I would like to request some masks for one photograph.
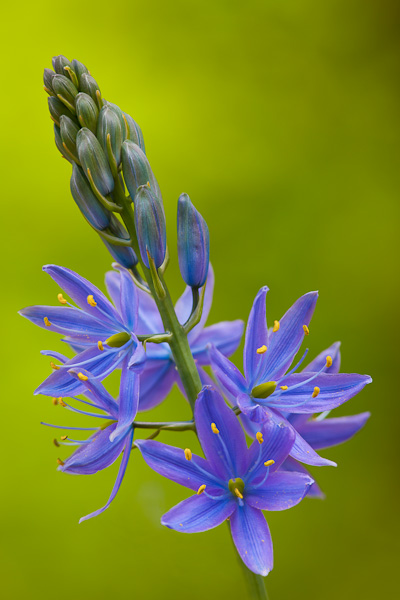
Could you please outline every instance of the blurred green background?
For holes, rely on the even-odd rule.
[[[78,526],[78,518],[103,505],[115,480],[116,467],[91,477],[69,477],[56,472],[56,457],[68,455],[52,445],[53,431],[39,426],[40,419],[65,425],[83,423],[44,397],[33,397],[32,391],[49,373],[48,358],[39,356],[39,349],[63,349],[57,338],[17,317],[16,310],[30,304],[56,303],[57,287],[40,269],[47,262],[68,266],[100,285],[111,260],[102,244],[80,216],[69,192],[69,167],[56,150],[41,79],[43,67],[51,67],[51,56],[61,53],[87,64],[106,97],[134,116],[143,129],[149,159],[163,191],[172,257],[167,279],[176,298],[183,289],[176,263],[176,203],[179,193],[187,191],[208,222],[217,284],[210,322],[247,317],[254,295],[263,284],[269,285],[268,320],[278,318],[300,294],[319,288],[320,298],[308,342],[313,356],[339,338],[342,342],[343,370],[371,374],[375,382],[336,413],[351,414],[371,409],[373,416],[363,432],[348,444],[325,452],[340,468],[313,469],[328,498],[323,502],[308,500],[292,510],[268,515],[275,548],[275,567],[267,580],[271,600],[297,597],[318,600],[394,597],[399,557],[398,484],[399,398],[392,379],[398,369],[399,145],[400,6],[395,0],[209,1],[52,2],[8,3],[2,13],[2,177],[3,339],[1,546],[1,592],[6,599],[101,598],[191,599],[245,597],[245,589],[225,527],[191,537],[162,528],[159,517],[188,492],[151,472],[135,452],[116,502],[101,517]],[[189,411],[177,390],[153,417],[186,418]],[[164,434],[164,441],[196,447],[191,435]]]

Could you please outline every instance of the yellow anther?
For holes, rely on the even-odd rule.
[[[151,185],[150,187],[150,183],[148,180],[147,185],[150,189]]]
[[[268,459],[265,463],[264,461],[264,466],[268,467],[276,463],[275,462],[275,461],[271,459],[269,461]]]
[[[67,304],[67,300],[64,299],[66,298],[64,298],[62,293],[59,293],[57,296],[59,302],[64,305]]]
[[[52,361],[50,361],[50,365],[52,369],[57,370],[61,369],[59,368],[61,367],[57,365]]]
[[[52,400],[52,402],[54,406],[58,405],[58,399],[57,397],[53,397]]]
[[[215,434],[219,434],[219,431],[215,423],[211,423],[211,428],[213,433]]]
[[[274,332],[274,333],[278,331],[280,327],[280,323],[277,319],[276,321],[275,319],[272,331]]]
[[[199,488],[197,492],[198,495],[200,495],[205,491],[206,487],[205,483],[204,485],[203,483]]]
[[[266,345],[262,345],[262,346],[258,348],[256,352],[258,353],[256,354],[263,354],[267,351],[267,347]]]
[[[63,466],[65,464],[64,461],[63,461],[59,458],[57,458],[57,464],[61,466]]]
[[[307,325],[303,325],[303,328],[305,335],[309,335],[309,329]]]
[[[235,494],[238,498],[243,499],[243,496],[241,492],[236,488],[235,487],[234,492]]]
[[[95,307],[97,306],[97,302],[94,299],[93,295],[88,295],[87,298],[87,302],[90,306]]]
[[[83,373],[79,372],[78,375],[79,380],[83,381],[87,381],[88,380],[88,376],[84,375]]]
[[[67,440],[68,436],[69,435],[64,435],[59,438],[63,441]]]
[[[44,317],[44,319],[43,319],[46,326],[48,326],[48,327],[52,325],[53,324],[49,321],[48,317]]]
[[[63,398],[58,398],[58,402],[60,406],[65,407],[67,406],[65,402],[61,399]]]
[[[57,440],[58,439],[53,439],[53,444],[57,447],[61,446],[60,445]]]
[[[332,366],[332,358],[331,356],[327,356],[326,359],[326,367],[329,368]]]
[[[288,388],[288,386],[284,385],[285,386],[280,386],[280,388],[281,390],[286,391]]]
[[[99,350],[101,351],[105,350],[104,349],[102,341],[99,340],[97,344]]]
[[[256,438],[259,443],[262,444],[264,440],[263,441],[263,436],[261,432],[257,432],[256,434]]]
[[[312,398],[316,398],[320,392],[320,388],[316,386],[315,388],[314,386],[314,390],[312,394]]]
[[[187,447],[184,451],[185,456],[186,460],[190,461],[192,458],[192,453],[190,449],[188,448]]]

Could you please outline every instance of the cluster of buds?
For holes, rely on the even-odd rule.
[[[71,61],[61,55],[53,58],[53,69],[44,69],[44,89],[49,94],[48,103],[51,117],[54,122],[55,143],[62,156],[72,164],[71,194],[86,220],[98,233],[113,257],[126,268],[134,269],[140,260],[134,251],[131,236],[124,225],[124,211],[130,203],[134,210],[137,245],[142,263],[145,267],[158,269],[165,261],[167,250],[165,214],[160,189],[145,153],[145,147],[141,129],[131,116],[112,103],[105,100],[96,81],[84,65],[75,59]],[[207,276],[209,260],[209,238],[207,225],[186,194],[182,194],[178,203],[178,241],[179,263],[184,281],[193,288],[203,287]]]

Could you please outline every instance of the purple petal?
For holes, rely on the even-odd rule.
[[[126,432],[130,428],[137,413],[139,400],[139,384],[140,374],[128,368],[129,357],[126,357],[123,362],[121,375],[119,397],[119,408],[118,423],[116,429],[110,434],[110,441],[114,442],[125,436]]]
[[[247,464],[247,446],[243,430],[235,414],[226,404],[219,392],[211,386],[205,386],[199,394],[195,404],[195,420],[198,434],[203,451],[212,468],[222,479],[227,480],[238,477],[245,472]],[[213,433],[212,424],[218,429],[220,433]]]
[[[293,458],[299,461],[309,465],[320,466],[336,466],[338,465],[334,462],[324,458],[318,455],[312,447],[305,441],[299,433],[297,433],[295,441],[290,453]]]
[[[283,376],[292,362],[295,355],[299,349],[305,334],[303,329],[303,325],[308,326],[313,314],[318,296],[318,292],[311,292],[299,298],[281,319],[279,330],[275,332],[270,336],[268,349],[265,355],[263,372],[259,378],[260,380],[265,381],[276,380]]]
[[[255,508],[272,511],[279,511],[291,508],[296,505],[305,497],[314,481],[310,476],[294,472],[290,473],[281,471],[279,472],[271,473],[264,485],[259,488],[253,488],[249,487],[246,492],[245,501]]]
[[[307,421],[299,430],[303,438],[316,450],[335,446],[348,440],[352,437],[363,427],[370,416],[370,412],[365,412],[360,414],[346,417],[330,418],[321,421],[315,420]]]
[[[183,501],[174,507],[162,517],[161,523],[171,529],[188,533],[203,532],[218,526],[230,517],[235,508],[235,501],[230,498],[224,497],[219,500],[210,499],[204,494],[193,496]]]
[[[247,567],[255,573],[265,576],[273,569],[273,553],[272,542],[268,526],[261,511],[245,503],[241,506],[237,506],[237,510],[233,513],[230,519],[231,530],[234,543],[240,556]]]
[[[295,440],[295,433],[293,429],[284,419],[274,415],[259,427],[258,431],[262,433],[264,441],[260,444],[256,439],[251,445],[248,452],[248,464],[249,474],[246,478],[246,484],[253,485],[257,483],[264,478],[266,471],[264,463],[269,460],[274,460],[274,464],[270,467],[270,473],[275,472],[287,457],[291,451]]]
[[[118,419],[119,407],[117,403],[114,399],[100,382],[94,378],[90,372],[80,366],[78,369],[71,368],[68,372],[73,377],[83,386],[85,395],[99,407],[101,408],[111,416],[116,419]],[[85,381],[79,380],[78,374],[81,373],[89,379]]]
[[[120,312],[123,322],[129,329],[129,331],[135,331],[138,319],[138,297],[137,288],[129,271],[115,263],[112,266],[119,271],[120,279],[120,300],[119,304],[120,308]]]
[[[234,364],[223,355],[218,349],[212,346],[209,349],[210,362],[215,375],[224,390],[226,390],[231,398],[236,399],[241,394],[247,392],[247,386],[246,381],[243,376]]]
[[[211,308],[214,288],[214,272],[210,262],[206,285],[202,315],[199,323],[189,332],[188,337],[189,344],[193,344],[205,325]],[[192,308],[192,293],[191,289],[188,285],[184,292],[175,305],[175,309],[178,319],[181,324],[184,324],[190,316]],[[200,291],[201,294],[202,287]]]
[[[151,361],[147,360],[145,369],[140,377],[140,392],[139,411],[149,410],[161,403],[170,392],[173,385],[177,378],[177,372],[174,363],[169,360]]]
[[[108,293],[114,305],[121,315],[120,298],[120,275],[115,271],[107,271],[105,277],[105,282]]]
[[[268,347],[268,331],[266,317],[266,295],[270,288],[266,287],[261,288],[256,297],[252,306],[247,325],[245,338],[244,357],[244,373],[249,386],[254,387],[261,369],[266,359],[266,354],[258,354],[257,350],[263,346]]]
[[[114,430],[117,424],[113,424],[108,427],[97,432],[90,438],[91,442],[81,446],[65,461],[64,465],[58,467],[58,470],[72,474],[93,474],[111,465],[117,459],[125,444],[125,439],[120,440],[119,442],[113,443],[108,439],[110,435]]]
[[[207,461],[193,453],[191,460],[187,460],[183,449],[178,448],[152,440],[136,440],[135,444],[141,452],[144,459],[148,466],[161,475],[181,485],[193,490],[197,491],[201,485],[205,484],[208,492],[220,494],[227,491],[223,487],[223,483],[212,470]]]
[[[199,334],[195,341],[191,346],[192,354],[199,365],[206,365],[210,364],[209,354],[207,344],[213,344],[224,356],[229,356],[233,354],[239,346],[243,332],[244,323],[240,320],[221,322],[206,328]]]
[[[139,306],[138,313],[138,321],[136,333],[140,335],[159,333],[164,331],[164,327],[155,301],[150,294],[138,288],[137,290]]]
[[[303,465],[291,457],[289,456],[284,462],[281,467],[281,471],[291,472],[295,472],[304,474],[312,478],[311,474],[308,471]],[[310,487],[307,494],[307,498],[313,498],[324,499],[325,495],[315,481]]]
[[[81,518],[79,522],[80,523],[84,521],[97,516],[106,510],[114,499],[121,485],[123,478],[125,474],[131,451],[133,436],[133,429],[130,434],[125,438],[126,443],[118,473],[117,478],[112,490],[110,497],[105,506]]]
[[[329,372],[329,374],[335,374],[339,372],[340,368],[341,357],[340,350],[340,342],[335,342],[331,346],[321,353],[302,370],[309,373],[314,372],[319,372],[323,367],[325,372]],[[332,365],[328,369],[326,366],[326,356],[331,356],[332,360]]]
[[[54,358],[60,362],[60,363],[64,364],[68,362],[69,358],[62,354],[58,352],[49,350],[43,350],[39,353],[45,356],[50,356]]]

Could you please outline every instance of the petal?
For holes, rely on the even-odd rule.
[[[210,312],[213,297],[214,285],[214,272],[210,262],[208,273],[204,298],[202,315],[200,321],[188,334],[188,338],[189,344],[193,344],[196,339],[204,327]],[[178,319],[181,324],[184,324],[190,316],[192,309],[192,293],[191,289],[188,285],[184,292],[175,305],[175,309]],[[202,287],[200,291],[201,294]]]
[[[295,355],[299,349],[305,334],[303,329],[303,325],[308,326],[313,314],[318,296],[318,292],[311,292],[299,298],[285,314],[280,321],[280,329],[270,336],[268,349],[265,356],[264,369],[258,380],[267,381],[276,380],[282,377],[292,362]]]
[[[137,288],[138,302],[138,322],[136,332],[139,335],[159,333],[164,331],[164,327],[155,301],[151,295],[143,290]]]
[[[121,375],[119,395],[119,408],[118,423],[116,429],[110,434],[110,441],[112,442],[116,441],[125,436],[127,431],[131,426],[134,419],[137,413],[139,401],[139,386],[140,374],[128,368],[129,357],[126,357],[123,362]]]
[[[199,365],[206,365],[210,364],[209,354],[207,344],[213,344],[224,356],[229,356],[233,354],[239,346],[243,332],[244,322],[239,320],[229,322],[227,321],[218,323],[204,329],[197,337],[195,341],[191,346],[192,353],[194,357]]]
[[[296,433],[296,438],[290,453],[290,456],[299,461],[309,465],[320,466],[336,466],[338,465],[334,462],[324,458],[318,455],[312,447],[305,441],[299,433]]]
[[[83,386],[85,395],[99,407],[116,419],[118,419],[119,407],[117,403],[114,399],[100,382],[91,375],[93,374],[81,367],[77,368],[71,368],[68,372]],[[89,378],[84,381],[79,380],[79,372]]]
[[[42,269],[50,275],[55,282],[71,297],[76,304],[86,312],[110,325],[118,326],[122,325],[121,319],[118,313],[111,303],[99,289],[88,281],[69,269],[53,265],[46,265]],[[93,307],[89,305],[87,299],[91,294],[97,304]]]
[[[248,503],[255,508],[272,511],[278,511],[288,509],[296,505],[305,497],[314,481],[310,476],[300,473],[279,471],[269,475],[264,485],[259,488],[248,488],[246,494],[245,498]]]
[[[331,346],[321,353],[303,369],[303,371],[312,372],[319,372],[323,367],[325,372],[329,372],[329,374],[335,374],[339,372],[340,368],[341,357],[340,350],[340,342],[335,342]],[[328,369],[326,366],[326,356],[331,356],[332,360],[332,364],[328,371]]]
[[[109,437],[112,432],[115,428],[117,424],[113,424],[108,427],[95,433],[90,439],[91,443],[80,446],[65,462],[58,470],[72,474],[93,474],[111,465],[117,459],[125,444],[125,440],[123,439],[115,443],[110,442]]]
[[[133,436],[133,429],[125,439],[126,442],[123,454],[116,481],[114,485],[109,499],[106,504],[101,508],[81,518],[79,522],[80,523],[84,521],[97,516],[106,510],[114,499],[121,485],[123,478],[125,474],[131,451]]]
[[[300,429],[301,436],[316,450],[335,446],[348,440],[352,437],[363,427],[370,416],[370,412],[365,412],[360,414],[346,417],[332,418],[328,418],[320,421],[316,420],[307,421]]]
[[[224,390],[226,390],[232,398],[236,399],[241,394],[247,392],[247,385],[243,376],[234,364],[223,355],[218,349],[212,346],[209,349],[210,362],[215,375]]]
[[[183,501],[174,507],[162,517],[161,522],[166,527],[187,533],[203,532],[218,526],[230,517],[235,508],[235,501],[228,497],[224,497],[219,500],[211,499],[204,494],[193,496]]]
[[[129,271],[123,267],[115,263],[113,265],[114,269],[119,270],[120,280],[120,299],[119,303],[121,316],[124,324],[128,327],[129,331],[135,331],[138,319],[138,297],[137,288]]]
[[[120,314],[120,276],[118,272],[114,271],[107,271],[105,277],[105,282],[108,293],[114,305]]]
[[[112,335],[119,330],[113,325],[101,322],[83,311],[75,308],[63,307],[43,306],[39,305],[25,308],[18,313],[32,322],[36,325],[45,329],[78,339],[83,339],[90,342],[97,343],[98,340],[104,340]],[[45,324],[45,319],[47,319],[50,325]]]
[[[247,464],[247,446],[243,430],[235,414],[226,404],[219,392],[211,386],[204,386],[199,394],[195,404],[195,420],[198,434],[203,451],[213,470],[224,480],[239,477],[245,472]],[[213,423],[220,432],[215,434],[211,427]]]
[[[169,393],[177,377],[174,364],[169,360],[151,361],[147,360],[145,369],[140,377],[140,390],[139,411],[149,410],[162,402]]]
[[[312,478],[311,475],[305,467],[300,463],[291,457],[289,456],[284,462],[281,467],[282,471],[291,472],[295,472],[302,473]],[[318,484],[314,480],[314,483],[310,487],[307,494],[307,498],[315,498],[324,499],[325,495],[320,488]]]
[[[244,353],[244,373],[249,386],[254,387],[261,369],[266,359],[266,354],[258,354],[257,350],[265,345],[268,349],[268,331],[266,317],[266,295],[269,290],[265,285],[258,293],[254,301],[249,317],[246,330]]]
[[[141,452],[144,459],[148,466],[161,475],[181,485],[193,490],[197,491],[201,485],[205,484],[208,491],[221,493],[227,490],[223,488],[223,483],[211,469],[207,461],[193,453],[191,460],[187,460],[183,449],[174,447],[154,440],[136,440],[135,444]]]
[[[268,526],[261,511],[245,503],[241,506],[237,506],[237,510],[233,513],[230,519],[231,530],[234,543],[240,556],[247,567],[255,573],[265,576],[273,569],[273,553],[272,542]]]

